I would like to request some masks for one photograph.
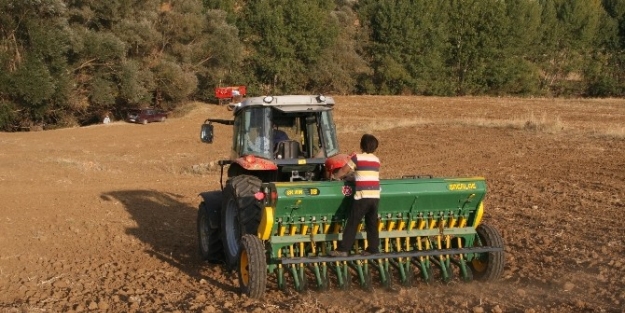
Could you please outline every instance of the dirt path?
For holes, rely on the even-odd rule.
[[[391,293],[379,289],[369,293],[360,290],[298,293],[270,288],[262,302],[239,296],[237,277],[220,266],[201,263],[197,254],[196,219],[199,192],[219,188],[219,169],[212,163],[229,155],[231,130],[226,126],[216,125],[217,141],[210,146],[199,143],[199,125],[208,117],[229,118],[231,113],[223,107],[199,105],[189,115],[143,126],[121,122],[90,127],[30,133],[0,133],[0,312],[108,311],[115,312],[397,312],[625,312],[625,218],[625,100],[555,100],[535,99],[380,97],[337,97],[336,120],[343,152],[356,151],[361,132],[372,132],[381,139],[379,154],[384,166],[382,176],[387,178],[410,174],[431,174],[437,176],[486,176],[489,190],[485,220],[501,231],[506,242],[506,268],[503,280],[495,283],[431,283]]]

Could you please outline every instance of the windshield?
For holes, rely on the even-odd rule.
[[[326,156],[330,157],[335,155],[339,153],[338,142],[336,136],[336,128],[333,122],[332,111],[325,111],[321,113],[321,123],[320,127],[323,139],[322,140],[325,148]]]
[[[280,148],[280,141],[294,141],[297,149],[300,153],[299,157],[310,158],[323,158],[335,155],[339,152],[335,131],[335,126],[332,122],[332,116],[330,111],[314,112],[285,112],[274,109],[272,119],[274,146]],[[288,158],[277,151],[276,158],[279,159],[283,157]]]
[[[270,159],[273,158],[273,154],[270,137],[271,127],[269,124],[269,108],[258,107],[243,111],[235,117],[233,144],[235,155],[243,155],[250,154]]]
[[[235,117],[234,123],[233,150],[233,156],[254,155],[268,159],[315,158],[323,158],[333,156],[339,153],[339,149],[331,111],[313,112],[284,112],[267,107],[255,107],[245,110],[241,110]],[[285,145],[288,146],[289,153],[284,153]]]

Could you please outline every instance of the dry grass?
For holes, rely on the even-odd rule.
[[[524,124],[523,129],[527,130],[544,132],[551,133],[557,133],[567,129],[566,125],[564,123],[558,115],[552,118],[548,117],[544,112],[540,118],[536,118],[532,112],[525,120]]]
[[[397,128],[404,128],[417,126],[430,125],[436,124],[434,121],[425,119],[392,119],[378,119],[372,120],[358,124],[349,123],[346,125],[342,126],[337,129],[339,133],[371,133],[375,131],[380,131],[389,130]]]
[[[625,120],[625,99],[585,99],[527,98],[464,97],[456,98],[405,96],[386,97],[382,96],[349,96],[347,97],[336,97],[339,104],[336,116],[339,131],[349,133],[366,131],[371,132],[431,125],[451,127],[479,127],[516,130],[541,134],[555,134],[569,136],[582,136],[595,138],[618,139],[625,138],[624,130]],[[344,129],[343,126],[354,125]]]
[[[557,133],[568,129],[564,122],[558,117],[551,118],[544,114],[539,118],[532,113],[527,116],[511,119],[493,119],[473,117],[443,120],[436,120],[417,118],[418,119],[410,118],[397,119],[393,118],[387,119],[377,119],[359,124],[349,124],[339,128],[339,132],[344,133],[356,133],[380,131],[418,126],[431,125],[442,125],[449,126],[499,128],[516,129],[521,130],[550,133]]]
[[[195,175],[201,175],[219,173],[220,169],[220,166],[216,163],[218,162],[211,162],[207,163],[195,164],[189,167],[183,167],[181,173]]]
[[[197,109],[201,106],[207,104],[203,104],[199,102],[191,102],[184,104],[177,107],[171,112],[169,113],[168,117],[171,118],[178,118],[186,116]]]
[[[81,171],[101,171],[106,170],[104,166],[97,162],[91,161],[82,161],[73,159],[65,158],[56,158],[52,159],[49,159],[46,161],[58,164],[61,166],[73,168],[77,169]]]
[[[157,167],[157,169],[166,173],[174,175],[194,175],[201,176],[218,173],[220,172],[220,166],[215,162],[210,162],[208,163],[204,163],[196,164],[188,166],[189,165],[180,166],[179,164],[171,163],[161,165]]]
[[[625,139],[625,127],[613,127],[615,128],[610,128],[602,130],[594,130],[592,133],[593,137],[605,139]]]
[[[496,119],[472,118],[463,119],[454,121],[450,121],[450,124],[455,125],[467,126],[514,129],[538,132],[550,133],[552,134],[567,130],[568,128],[562,120],[558,116],[551,118],[544,113],[542,114],[540,118],[536,117],[533,113],[526,115],[528,116],[508,120]]]

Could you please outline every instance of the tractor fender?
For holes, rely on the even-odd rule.
[[[205,192],[199,194],[202,198],[203,202],[205,203],[207,208],[209,212],[208,217],[209,215],[209,223],[211,228],[216,229],[220,227],[221,223],[220,219],[221,211],[222,200],[223,196],[221,191],[211,191]]]
[[[234,160],[234,164],[235,163],[239,165],[244,169],[249,170],[276,170],[278,169],[277,165],[273,162],[269,160],[254,156],[255,155],[245,155]]]
[[[328,178],[334,173],[347,164],[351,157],[357,153],[354,152],[350,154],[338,154],[333,156],[326,159],[325,164],[325,177]]]

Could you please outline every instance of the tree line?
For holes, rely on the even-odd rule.
[[[148,106],[171,110],[188,100],[214,101],[214,87],[246,84],[249,95],[299,93],[461,96],[465,95],[585,97],[619,97],[625,94],[625,0],[321,0],[301,1],[279,0],[0,0],[0,131],[18,131],[45,124],[60,128],[95,123],[107,112],[121,118],[125,109]]]

